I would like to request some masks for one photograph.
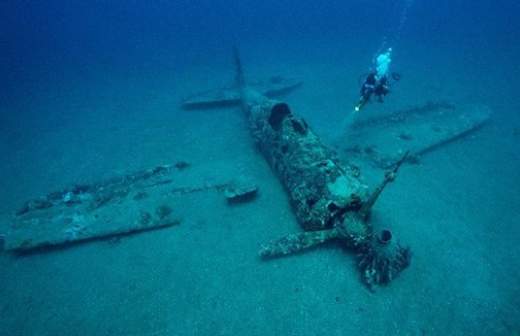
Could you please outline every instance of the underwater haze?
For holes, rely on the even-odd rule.
[[[123,335],[127,336],[208,335],[520,335],[520,99],[517,82],[520,77],[520,2],[515,0],[411,0],[281,1],[265,0],[47,1],[5,0],[0,3],[0,73],[3,83],[0,98],[0,252],[0,335]],[[276,99],[286,102],[339,161],[355,169],[367,190],[374,190],[387,171],[380,161],[394,141],[408,146],[423,138],[415,132],[437,132],[432,143],[418,145],[417,155],[404,164],[372,208],[369,225],[387,228],[412,251],[411,264],[388,284],[367,286],[356,252],[332,242],[293,255],[269,259],[258,257],[264,243],[304,230],[284,180],[257,147],[239,103],[202,109],[182,108],[186,99],[216,88],[236,88],[233,48],[239,50],[246,83],[271,77],[273,86],[281,78],[298,78],[304,85]],[[50,210],[45,201],[59,194],[68,212],[79,206],[66,191],[72,186],[102,190],[100,181],[133,181],[137,173],[171,164],[173,177],[146,188],[171,188],[169,194],[161,194],[154,216],[175,218],[174,226],[122,235],[118,233],[77,242],[58,244],[21,252],[8,250],[13,231],[30,236],[25,245],[43,237],[26,230],[20,218],[34,205],[36,216]],[[357,115],[351,113],[360,100],[360,88],[378,55],[392,47],[391,71],[399,75],[380,104],[373,96]],[[380,145],[352,146],[362,124],[374,140],[383,120],[396,130],[406,112],[421,115],[406,132],[386,134],[393,139]],[[143,191],[129,201],[99,203],[111,224],[139,210],[139,202],[151,202]],[[252,182],[259,189],[254,198],[228,203],[229,188],[236,180]],[[478,117],[478,111],[490,111],[481,125],[464,122]],[[78,226],[66,229],[66,240],[78,238]],[[445,118],[441,114],[464,111],[464,117]],[[58,211],[51,220],[57,222],[65,215]],[[444,118],[440,127],[429,118]],[[442,129],[460,133],[442,136]]]

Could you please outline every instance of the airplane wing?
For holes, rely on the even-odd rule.
[[[379,168],[387,169],[406,152],[410,152],[410,160],[415,160],[420,156],[461,138],[479,129],[489,121],[491,114],[490,109],[486,106],[475,105],[461,106],[441,102],[435,103],[430,102],[422,106],[395,112],[388,115],[367,119],[354,123],[341,141],[343,152],[347,154],[349,158],[356,160],[364,160]]]

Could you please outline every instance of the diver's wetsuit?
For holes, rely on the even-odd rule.
[[[389,81],[387,76],[385,75],[379,79],[376,78],[376,72],[372,71],[367,76],[361,88],[360,94],[360,98],[358,103],[355,107],[355,111],[359,111],[370,99],[373,94],[378,98],[378,102],[382,102],[385,95],[389,93]]]
[[[381,103],[383,98],[389,92],[388,79],[386,76],[384,76],[378,80],[376,78],[376,72],[371,72],[367,77],[361,88],[361,101],[368,102],[373,93],[378,99]]]

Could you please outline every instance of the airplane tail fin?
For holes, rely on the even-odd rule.
[[[233,54],[235,69],[235,83],[239,89],[243,89],[245,86],[245,81],[243,69],[242,64],[240,57],[238,48],[235,45],[233,48]]]

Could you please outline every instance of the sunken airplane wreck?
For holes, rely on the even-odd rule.
[[[389,229],[375,230],[369,220],[371,209],[386,186],[394,180],[401,165],[406,161],[416,162],[418,157],[479,129],[489,120],[490,112],[486,107],[466,107],[460,108],[448,103],[428,103],[423,106],[354,124],[355,131],[349,133],[346,143],[350,144],[344,151],[358,159],[366,159],[376,167],[386,169],[382,182],[370,194],[360,178],[360,169],[353,165],[343,165],[332,150],[326,147],[303,119],[292,112],[286,103],[272,99],[274,95],[266,95],[246,83],[240,59],[235,49],[236,83],[233,104],[239,104],[249,120],[250,131],[261,152],[287,191],[292,207],[304,232],[290,234],[263,245],[259,253],[265,259],[296,253],[332,240],[338,241],[357,253],[363,280],[370,287],[388,283],[411,263],[411,250],[399,244]],[[289,82],[286,89],[278,91],[285,94],[300,86]],[[229,105],[227,100],[211,102],[213,106]],[[206,94],[199,97],[206,100]]]
[[[273,100],[250,88],[246,84],[238,52],[235,49],[236,82],[240,92],[242,109],[248,117],[250,130],[260,150],[288,192],[290,201],[297,218],[304,231],[274,240],[263,246],[259,253],[261,257],[266,258],[280,256],[298,252],[331,240],[337,240],[357,252],[360,256],[359,266],[365,283],[369,286],[388,283],[410,264],[411,254],[410,249],[399,244],[388,229],[376,233],[369,221],[370,210],[387,184],[393,181],[400,166],[407,159],[407,153],[386,173],[383,181],[372,193],[368,193],[365,185],[361,182],[359,168],[341,164],[332,150],[325,146],[304,120],[292,112],[286,103]]]
[[[246,84],[238,53],[235,49],[236,85],[219,90],[208,91],[181,102],[184,109],[212,108],[239,105],[248,118],[251,133],[263,155],[287,191],[292,207],[303,230],[271,241],[262,246],[259,255],[265,259],[296,253],[329,241],[336,241],[353,250],[358,256],[358,263],[363,281],[370,287],[390,282],[411,263],[410,248],[400,245],[389,229],[375,230],[370,221],[371,209],[386,186],[394,180],[399,169],[404,162],[414,162],[417,157],[477,130],[489,120],[489,109],[482,107],[459,107],[444,103],[430,103],[424,106],[394,113],[388,116],[365,120],[354,125],[355,130],[341,142],[347,144],[344,150],[350,158],[369,161],[371,167],[386,169],[382,182],[370,192],[362,182],[360,168],[351,164],[343,165],[333,150],[325,146],[304,120],[293,112],[287,104],[272,99],[290,92],[302,85],[301,81],[274,77],[266,81]],[[10,230],[5,236],[4,246],[6,250],[21,252],[90,240],[174,226],[181,222],[172,209],[172,196],[215,190],[225,194],[230,204],[243,198],[249,200],[256,194],[256,184],[227,182],[191,187],[180,187],[176,184],[182,180],[181,171],[189,166],[185,161],[170,165],[166,165],[88,185],[77,185],[25,203],[14,216]]]

